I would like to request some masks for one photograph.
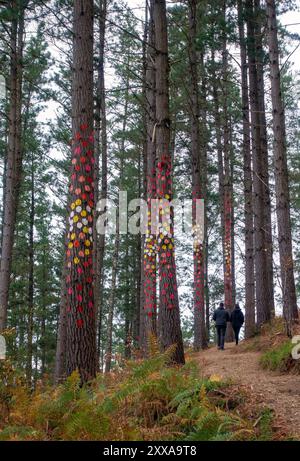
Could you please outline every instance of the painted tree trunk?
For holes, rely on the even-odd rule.
[[[254,267],[253,247],[254,243],[253,238],[253,212],[252,189],[252,168],[251,161],[250,128],[249,106],[248,83],[248,73],[247,54],[244,27],[243,6],[242,0],[238,0],[239,41],[240,45],[241,69],[242,93],[243,136],[243,160],[244,182],[244,204],[245,226],[245,338],[251,337],[255,331],[255,290]]]
[[[17,2],[13,0],[12,5],[16,15],[12,21],[11,29],[10,56],[10,87],[8,123],[8,140],[5,183],[3,210],[2,241],[2,250],[0,266],[0,332],[6,328],[7,324],[7,314],[12,261],[12,255],[18,202],[19,186],[21,180],[22,170],[22,158],[23,150],[21,144],[21,133],[22,129],[21,125],[22,115],[22,83],[23,71],[22,67],[23,47],[24,23],[24,11],[23,7],[18,8]]]
[[[96,375],[96,322],[93,281],[93,242],[94,188],[94,137],[93,114],[93,0],[74,0],[73,13],[73,69],[72,92],[72,132],[73,136],[72,153],[71,181],[69,199],[69,226],[67,256],[68,260],[67,265],[67,355],[66,359],[68,375],[78,368],[83,383]]]
[[[193,291],[194,303],[194,350],[197,351],[207,346],[207,341],[205,323],[205,261],[204,234],[200,240],[200,230],[197,226],[196,221],[196,209],[197,200],[204,200],[204,180],[203,141],[201,147],[200,134],[200,123],[199,119],[200,115],[197,60],[196,48],[197,26],[197,4],[196,0],[191,0],[189,3],[189,56],[191,87],[191,93],[190,97],[191,101],[190,113],[191,125],[191,145],[192,167],[192,187],[193,213],[194,241],[193,247],[194,269],[194,287]]]
[[[179,303],[177,287],[174,245],[173,215],[169,205],[172,198],[172,170],[170,138],[169,91],[168,37],[167,32],[166,0],[154,0],[154,21],[156,57],[155,55],[156,79],[156,149],[157,161],[156,170],[157,186],[156,190],[157,198],[162,200],[160,207],[159,219],[164,221],[158,237],[158,254],[160,295],[159,302],[161,329],[161,345],[164,350],[172,345],[177,345],[171,359],[173,363],[181,364],[185,363],[182,335],[180,321]],[[170,218],[167,222],[163,217],[166,213]]]
[[[151,219],[151,201],[156,198],[156,171],[155,167],[156,155],[156,148],[154,135],[156,103],[155,96],[155,62],[154,37],[153,0],[150,4],[149,33],[149,44],[147,52],[146,91],[145,95],[146,97],[146,185],[147,207],[147,227],[144,251],[144,266],[143,270],[144,274],[144,297],[143,322],[142,349],[146,352],[149,335],[157,333],[156,321],[157,317],[157,289],[156,291],[157,275],[156,246],[156,235],[151,229],[152,224]]]
[[[298,318],[297,301],[296,297],[294,273],[291,229],[290,208],[289,183],[287,161],[285,119],[284,106],[281,91],[281,81],[279,63],[279,52],[277,31],[276,8],[274,0],[267,0],[266,3],[268,27],[268,39],[270,66],[271,89],[274,141],[274,157],[275,173],[276,203],[279,249],[282,287],[283,293],[283,311],[288,327],[288,333],[291,334],[291,324],[293,320]]]

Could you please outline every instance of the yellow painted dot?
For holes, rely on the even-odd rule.
[[[75,202],[76,207],[77,206],[81,205],[82,202],[81,199],[77,199]]]
[[[76,205],[75,205],[74,201],[71,205],[71,209],[74,210]]]
[[[89,249],[85,249],[85,254],[87,257],[90,253],[90,250]]]
[[[76,214],[73,219],[74,223],[77,223],[79,219],[79,218]]]
[[[74,248],[73,247],[73,243],[71,242],[69,242],[68,247],[70,249]]]
[[[83,229],[84,234],[85,233],[88,233],[89,231],[88,227],[85,226]]]
[[[81,216],[84,217],[88,216],[87,215],[87,211],[86,210],[82,210],[81,212]]]
[[[76,234],[74,233],[72,233],[71,236],[71,240],[74,240],[76,238]]]
[[[85,246],[89,247],[91,244],[90,240],[86,240],[85,242]]]
[[[78,264],[79,262],[79,258],[75,257],[74,260],[74,264]]]

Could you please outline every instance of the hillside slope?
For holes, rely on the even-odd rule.
[[[264,370],[259,365],[260,352],[246,351],[239,350],[239,347],[230,342],[226,347],[225,351],[220,351],[213,347],[207,350],[199,352],[196,356],[199,361],[203,376],[217,375],[226,379],[232,379],[236,382],[251,388],[251,393],[268,407],[274,410],[277,418],[296,439],[300,438],[300,381],[299,376],[290,374],[281,374]]]

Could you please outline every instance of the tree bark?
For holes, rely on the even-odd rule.
[[[219,201],[221,228],[222,250],[223,259],[222,263],[223,269],[223,276],[225,273],[225,260],[224,256],[225,252],[225,236],[224,231],[225,227],[224,220],[224,171],[223,156],[222,145],[221,124],[220,103],[220,99],[218,91],[218,86],[217,81],[215,55],[214,50],[212,50],[212,78],[213,108],[215,125],[216,143],[218,163],[218,181]]]
[[[162,218],[162,211],[169,214],[171,220],[166,226],[161,228],[158,241],[159,278],[160,282],[160,297],[161,343],[163,350],[172,345],[177,345],[170,362],[181,364],[185,363],[182,335],[180,323],[180,317],[176,275],[176,270],[174,248],[174,240],[173,217],[169,204],[172,199],[172,165],[170,147],[169,85],[168,43],[166,5],[165,0],[154,0],[154,17],[155,39],[156,57],[155,55],[156,78],[156,146],[157,163],[156,167],[157,185],[157,198],[166,200],[168,204],[163,210],[160,206],[160,218]]]
[[[156,288],[157,274],[156,247],[156,237],[151,230],[151,200],[156,199],[156,169],[155,165],[156,159],[156,147],[155,140],[153,136],[155,124],[156,98],[155,93],[155,53],[154,20],[153,16],[154,2],[151,0],[150,5],[149,30],[149,43],[147,53],[146,84],[145,98],[146,122],[146,192],[148,212],[147,223],[147,229],[145,239],[143,277],[144,275],[143,298],[144,301],[142,319],[143,330],[140,340],[141,348],[144,354],[147,352],[147,340],[151,334],[156,335],[157,331],[156,321],[157,319],[157,292]]]
[[[260,137],[262,164],[262,168],[260,173],[260,177],[263,181],[265,222],[264,228],[265,238],[265,246],[267,255],[268,275],[268,284],[266,288],[269,294],[269,312],[270,317],[275,316],[274,294],[273,269],[273,245],[271,207],[271,202],[269,180],[269,167],[268,148],[267,125],[266,121],[265,100],[264,75],[264,61],[265,63],[263,44],[263,33],[265,14],[264,10],[261,9],[260,0],[254,0],[254,10],[255,18],[254,22],[256,63],[257,73],[257,90],[259,111],[258,113],[259,119]]]
[[[295,286],[292,244],[291,230],[290,207],[289,184],[287,160],[286,137],[284,106],[281,91],[281,80],[279,64],[279,52],[277,30],[276,9],[274,0],[267,0],[266,5],[268,28],[268,39],[270,68],[271,90],[273,122],[274,144],[275,184],[276,192],[276,204],[278,231],[281,276],[283,295],[283,311],[288,327],[288,333],[291,334],[291,325],[293,320],[298,318],[297,302]]]
[[[69,225],[67,259],[67,375],[78,369],[83,383],[96,375],[96,321],[93,282],[93,243],[92,239],[93,229],[94,195],[94,137],[93,112],[93,0],[74,0],[73,15],[73,69],[72,92],[72,131],[73,137],[71,179],[69,203]]]
[[[242,94],[243,137],[243,160],[244,182],[244,205],[245,227],[245,339],[251,337],[255,331],[255,289],[254,268],[253,245],[254,245],[253,236],[254,231],[253,226],[253,213],[252,190],[252,169],[251,160],[250,127],[249,106],[248,85],[248,75],[247,54],[244,27],[244,17],[243,4],[242,0],[238,0],[239,45],[240,43],[241,72]]]
[[[18,199],[19,189],[22,173],[22,158],[23,150],[21,145],[22,117],[22,86],[23,70],[22,66],[23,52],[24,19],[24,10],[25,6],[18,8],[17,2],[13,0],[11,6],[15,13],[11,27],[11,36],[10,47],[11,51],[10,60],[10,84],[8,141],[4,197],[3,210],[2,243],[2,250],[0,266],[0,332],[6,328],[7,324],[7,316],[12,260],[12,256]]]
[[[202,241],[199,240],[200,229],[197,228],[196,221],[196,208],[197,200],[204,200],[204,161],[203,142],[200,141],[200,113],[199,96],[197,58],[196,50],[197,26],[197,4],[196,0],[189,0],[189,54],[190,76],[191,89],[190,100],[191,145],[192,167],[192,189],[193,211],[194,241],[193,248],[194,270],[193,294],[194,300],[194,350],[197,351],[207,347],[207,340],[205,324],[205,246],[204,235]]]
[[[56,384],[62,381],[66,376],[66,362],[67,332],[67,312],[66,308],[67,304],[67,285],[66,281],[67,273],[67,257],[65,256],[63,261],[62,274],[60,294],[60,305],[58,318],[57,337],[56,350],[55,365],[54,376],[54,380]],[[65,242],[65,246],[67,246],[67,236],[66,234]],[[67,228],[68,223],[66,223]]]
[[[105,51],[106,20],[107,16],[107,0],[101,0],[99,7],[99,59],[98,70],[97,93],[96,116],[95,139],[95,186],[96,190],[95,197],[95,204],[99,199],[103,200],[107,198],[107,131],[106,108],[105,83],[104,63]],[[95,299],[97,315],[97,331],[98,335],[97,342],[97,365],[99,365],[100,347],[102,320],[102,300],[103,278],[103,268],[105,249],[105,233],[98,235],[94,225],[94,241],[96,242],[95,261]],[[98,193],[99,183],[99,175],[100,155],[101,157],[101,187],[100,198]]]
[[[226,31],[222,30],[222,67],[223,89],[223,141],[224,145],[223,149],[224,157],[224,182],[223,186],[224,192],[224,200],[223,204],[224,214],[224,267],[225,265],[224,282],[225,308],[230,312],[233,308],[233,294],[232,271],[232,260],[233,256],[232,239],[232,206],[232,194],[231,173],[230,150],[230,132],[228,108],[228,53],[227,46]],[[226,337],[227,341],[233,341],[233,332],[231,326],[228,327]],[[222,13],[224,24],[226,23],[226,1],[224,1],[223,6],[223,13]]]
[[[117,217],[116,233],[114,245],[114,250],[112,262],[112,278],[111,283],[110,294],[108,304],[108,310],[107,333],[107,344],[105,354],[105,371],[106,373],[110,372],[111,368],[112,358],[112,347],[113,325],[114,309],[115,299],[116,285],[118,265],[119,253],[120,238],[119,231],[119,217]]]
[[[27,345],[26,368],[26,378],[28,386],[31,386],[32,380],[32,366],[33,344],[33,329],[34,307],[34,233],[35,211],[35,193],[34,186],[35,188],[34,177],[34,163],[32,157],[31,172],[31,202],[30,206],[29,227],[29,242],[28,255],[29,263],[28,286],[28,305],[27,328]]]
[[[265,192],[266,184],[261,175],[264,170],[265,159],[263,157],[264,153],[261,148],[261,140],[260,119],[259,114],[260,108],[258,96],[258,81],[256,61],[255,36],[253,0],[246,0],[247,26],[247,43],[249,74],[249,82],[251,113],[251,129],[252,145],[253,167],[253,190],[254,198],[253,202],[254,218],[254,248],[255,278],[256,282],[255,286],[257,317],[257,326],[259,327],[264,323],[269,321],[271,317],[271,306],[269,284],[270,279],[269,274],[266,237]]]

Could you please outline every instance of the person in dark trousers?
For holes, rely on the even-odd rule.
[[[224,350],[225,336],[226,332],[227,324],[230,320],[230,316],[227,310],[225,310],[224,306],[225,305],[221,302],[218,309],[214,311],[213,318],[214,319],[217,332],[218,349],[220,350]]]
[[[241,309],[240,308],[239,304],[236,304],[234,309],[231,313],[230,317],[230,321],[232,325],[233,330],[234,330],[236,345],[238,345],[239,340],[239,336],[240,330],[244,322],[244,315]]]

